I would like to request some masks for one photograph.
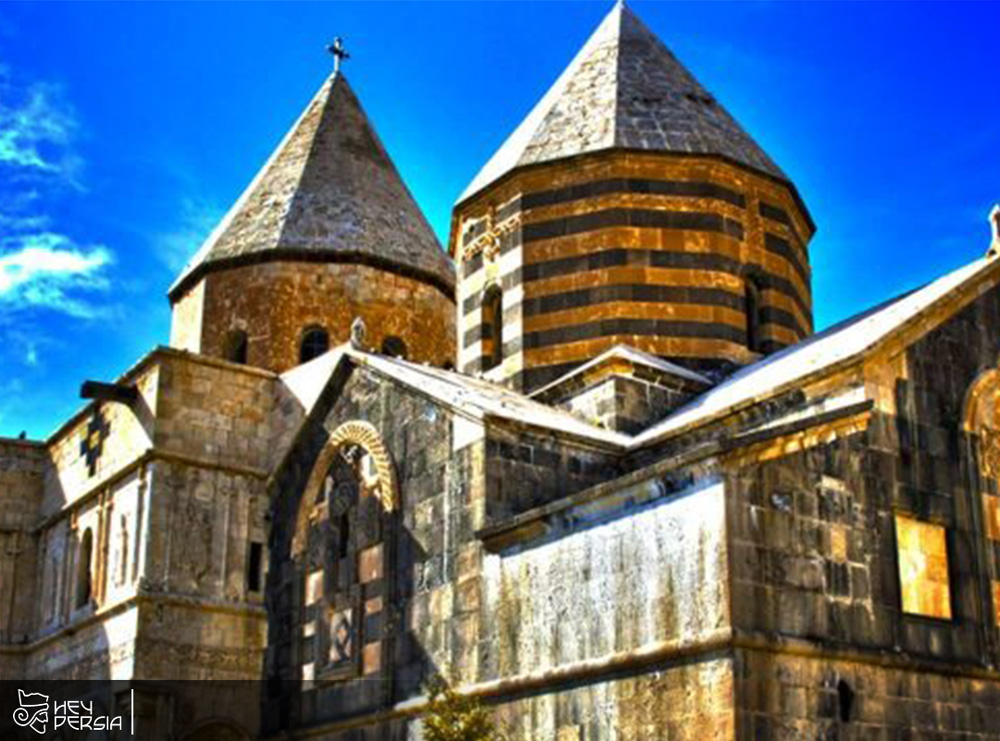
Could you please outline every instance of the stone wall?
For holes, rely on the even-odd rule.
[[[512,738],[541,738],[553,728],[562,733],[609,733],[614,726],[633,730],[639,739],[660,721],[681,730],[702,721],[713,737],[725,738],[734,724],[727,662],[712,654],[730,625],[723,488],[718,482],[671,495],[655,481],[622,493],[612,512],[585,507],[569,519],[578,524],[560,537],[488,553],[477,532],[485,525],[567,493],[567,480],[578,490],[616,473],[607,455],[552,435],[541,437],[520,429],[516,438],[527,452],[501,461],[500,449],[514,439],[514,431],[492,420],[477,435],[464,428],[475,425],[419,394],[360,366],[326,397],[295,451],[275,478],[269,627],[268,676],[285,680],[264,714],[292,726],[322,726],[325,738],[351,738],[336,729],[356,725],[364,738],[405,738],[419,727],[408,721],[379,725],[375,713],[420,695],[424,681],[439,673],[456,685],[485,692],[494,703],[518,697],[517,687],[533,688],[515,707],[525,712]],[[313,562],[295,554],[296,534],[309,519],[300,509],[317,460],[328,439],[346,423],[372,424],[391,458],[399,499],[396,552],[386,566],[395,597],[384,615],[400,615],[382,639],[382,673],[360,681],[353,675],[322,679],[316,666],[318,646],[308,587]],[[487,510],[499,492],[488,493],[498,479],[512,491],[541,491],[538,499]],[[594,469],[569,471],[570,459],[591,455]],[[548,472],[551,482],[529,480],[532,465]],[[498,718],[513,718],[518,714],[498,705]],[[652,661],[663,670],[644,677]],[[510,683],[499,695],[490,686]]]
[[[135,605],[123,610],[117,610],[100,617],[89,616],[78,620],[73,630],[55,633],[33,646],[26,665],[26,675],[17,678],[50,680],[85,679],[134,679],[135,642],[138,632],[139,610]]]
[[[46,461],[44,447],[39,444],[25,441],[0,439],[0,679],[17,678],[24,656],[8,648],[8,644],[24,644],[35,629],[35,612],[37,569],[37,537],[33,532],[42,495],[43,472]]]
[[[483,563],[479,674],[479,682],[547,674],[617,662],[627,663],[630,657],[696,645],[725,631],[730,625],[724,490],[721,484],[708,484],[615,511],[599,512],[595,507],[570,517],[579,521],[577,527],[488,556]],[[622,501],[641,499],[638,491],[621,495]]]
[[[137,404],[92,403],[66,425],[35,455],[36,500],[29,524],[41,526],[31,562],[38,564],[31,582],[20,586],[16,604],[28,622],[25,647],[18,649],[19,675],[37,678],[89,677],[144,678],[258,678],[262,670],[265,621],[262,607],[267,538],[265,476],[279,453],[272,444],[271,414],[275,403],[275,376],[266,371],[162,349],[151,354],[119,381],[139,388]],[[250,588],[251,547],[259,548],[258,586]],[[2,512],[12,511],[21,498],[6,498]],[[99,450],[90,460],[80,445],[84,443]],[[96,409],[101,417],[97,437],[92,421]],[[140,631],[147,644],[135,643]],[[26,481],[20,465],[14,472]],[[302,414],[290,408],[285,416]]]
[[[969,738],[1000,738],[1000,718],[986,711],[1000,698],[998,632],[991,590],[997,547],[982,524],[981,480],[961,423],[970,387],[984,370],[994,367],[1000,350],[1000,289],[992,288],[949,319],[907,344],[889,346],[867,360],[864,373],[875,410],[862,416],[863,423],[837,430],[832,424],[809,433],[810,446],[779,438],[741,450],[730,461],[734,626],[746,648],[740,659],[737,684],[740,732],[754,738],[820,737],[869,738],[919,731],[964,734]],[[915,614],[904,603],[898,515],[942,528],[947,559],[947,589],[934,599],[945,602],[942,615]]]
[[[929,738],[995,741],[1000,737],[1000,686],[995,679],[940,673],[921,667],[902,668],[848,660],[837,660],[836,656],[808,658],[764,651],[739,651],[735,664],[738,739],[837,739],[841,741],[868,739]]]
[[[489,428],[485,453],[485,464],[487,495],[486,511],[488,520],[492,522],[509,517],[615,477],[619,472],[617,455],[609,450],[560,438],[552,434],[533,431],[520,426],[509,426],[497,421]]]
[[[583,741],[591,739],[617,739],[632,741],[657,741],[664,739],[683,741],[729,741],[735,738],[734,688],[732,662],[728,658],[709,658],[650,667],[648,672],[634,676],[597,682],[580,687],[554,687],[549,691],[499,706],[495,714],[498,726],[507,733],[510,739],[568,741]]]
[[[812,332],[810,272],[807,244],[813,230],[787,186],[730,164],[693,157],[610,152],[522,169],[460,205],[454,214],[450,248],[459,266],[459,367],[466,372],[487,371],[488,376],[529,393],[620,342],[697,369],[727,368],[796,342]],[[492,369],[483,363],[495,329],[483,317],[483,296],[494,286],[503,290],[502,364]],[[754,308],[748,309],[748,284],[755,285]],[[750,311],[758,338],[749,338]]]
[[[140,394],[134,407],[116,403],[91,402],[52,435],[47,444],[51,464],[46,473],[45,492],[41,514],[48,517],[90,496],[111,478],[132,465],[152,446],[160,382],[160,363],[148,361],[148,356],[120,379],[125,385],[134,385]],[[84,445],[93,452],[89,456],[83,449]]]
[[[398,337],[405,343],[408,358],[441,366],[455,361],[454,300],[426,282],[367,266],[343,263],[271,262],[210,273],[191,291],[204,291],[203,299],[188,293],[175,304],[172,334],[173,346],[219,358],[225,357],[227,335],[236,330],[248,333],[248,364],[280,373],[300,364],[300,342],[305,329],[316,327],[327,331],[331,347],[349,340],[352,321],[360,315],[368,325],[366,344],[378,350],[387,337]]]
[[[454,664],[457,649],[453,632],[454,582],[459,571],[468,568],[470,554],[462,550],[472,536],[475,507],[482,508],[482,434],[469,436],[475,441],[456,453],[452,447],[452,414],[428,399],[362,368],[355,368],[341,388],[333,388],[320,402],[320,412],[300,435],[295,452],[275,478],[272,518],[271,569],[268,585],[269,624],[268,675],[299,683],[298,690],[273,699],[264,717],[285,718],[293,725],[312,724],[373,711],[417,693],[423,681],[437,670]],[[375,681],[348,677],[338,681],[312,681],[314,670],[303,667],[320,665],[318,641],[306,617],[308,562],[294,553],[293,542],[305,515],[300,511],[313,503],[300,501],[318,456],[332,432],[348,421],[372,424],[388,453],[399,498],[397,508],[387,512],[386,527],[395,529],[395,552],[386,559],[379,594],[362,593],[362,600],[379,599],[386,632],[381,641],[383,659]]]
[[[160,451],[195,456],[202,461],[225,465],[248,467],[266,472],[279,453],[272,448],[271,423],[276,401],[276,377],[271,373],[255,368],[201,357],[164,354],[161,368],[160,397],[156,412],[154,443]]]

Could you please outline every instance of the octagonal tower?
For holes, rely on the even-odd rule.
[[[617,344],[626,344],[697,371],[720,374],[805,338],[812,330],[810,271],[807,246],[815,227],[792,182],[629,8],[620,2],[613,8],[558,80],[473,180],[454,207],[449,250],[458,263],[458,320],[459,368],[531,393]]]

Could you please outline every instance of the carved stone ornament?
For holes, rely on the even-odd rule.
[[[316,460],[301,501],[306,504],[322,499],[327,488],[328,474],[335,457],[344,455],[346,450],[348,460],[357,458],[361,480],[365,485],[366,490],[376,498],[386,512],[393,512],[397,506],[397,489],[394,469],[388,452],[377,430],[369,423],[358,420],[344,423],[333,432]],[[303,553],[310,512],[314,509],[311,505],[300,507],[295,536],[293,542],[293,552],[299,554]]]
[[[482,252],[486,260],[491,261],[495,260],[499,254],[502,237],[520,227],[521,223],[521,215],[519,211],[499,223],[495,223],[495,213],[492,208],[483,218],[486,222],[486,227],[483,233],[464,248],[463,255],[463,261],[467,261]]]
[[[980,462],[983,476],[990,478],[1000,479],[1000,431],[989,427],[984,426],[981,431]]]

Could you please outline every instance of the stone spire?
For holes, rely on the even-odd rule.
[[[618,1],[557,81],[477,175],[457,201],[462,202],[517,167],[612,148],[720,156],[763,173],[788,180],[784,173],[625,4]]]
[[[277,260],[356,262],[406,274],[450,292],[454,286],[454,269],[380,141],[342,71],[331,75],[248,187],[190,262],[170,290],[171,300],[176,300],[203,275],[218,269]]]

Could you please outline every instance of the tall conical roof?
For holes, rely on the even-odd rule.
[[[324,84],[260,171],[193,258],[169,291],[175,299],[205,272],[218,268],[277,259],[354,261],[378,266],[416,276],[450,293],[454,285],[454,269],[380,141],[343,73],[334,73]]]
[[[459,199],[460,203],[517,167],[610,148],[718,155],[765,173],[788,181],[784,173],[623,2],[618,2],[551,88],[471,182]]]

